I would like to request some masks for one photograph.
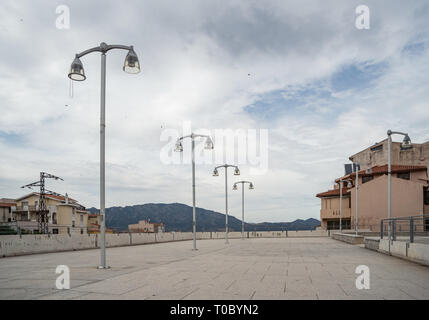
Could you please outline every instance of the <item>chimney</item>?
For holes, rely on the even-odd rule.
[[[69,202],[68,194],[66,192],[65,197],[65,203],[68,204]]]

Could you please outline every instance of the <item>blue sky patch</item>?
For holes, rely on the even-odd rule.
[[[334,92],[339,92],[349,90],[360,90],[368,88],[384,73],[387,68],[387,62],[381,62],[379,63],[371,64],[365,63],[357,64],[353,64],[347,65],[343,67],[337,72],[332,75],[331,80],[331,87]]]

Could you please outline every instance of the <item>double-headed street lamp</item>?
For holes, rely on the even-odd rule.
[[[99,45],[101,46],[91,48],[76,55],[74,60],[71,65],[70,71],[68,76],[71,80],[78,81],[82,81],[86,79],[83,65],[80,59],[81,57],[93,52],[101,52],[101,96],[100,103],[101,107],[100,126],[100,215],[101,219],[100,224],[100,236],[101,262],[99,268],[108,268],[106,264],[105,245],[105,165],[105,98],[106,76],[106,54],[109,50],[116,49],[122,49],[128,51],[124,64],[123,69],[125,72],[134,74],[140,72],[140,66],[138,58],[132,46],[116,45],[108,45],[103,42]]]
[[[238,190],[237,188],[237,184],[241,184],[242,190],[242,240],[244,240],[244,184],[248,183],[249,184],[249,188],[250,190],[254,189],[254,186],[252,182],[248,181],[236,181],[233,186],[233,190]]]
[[[234,169],[234,175],[240,175],[240,172],[238,166],[225,164],[214,168],[213,175],[214,176],[219,176],[218,169],[221,168],[225,168],[225,206],[226,224],[225,229],[226,231],[225,236],[226,244],[229,244],[228,235],[228,188],[227,175],[227,171],[228,167],[233,167]]]
[[[392,131],[390,129],[387,131],[388,139],[388,219],[391,219],[391,146],[392,140],[391,136],[394,134],[403,135],[404,137],[401,147],[403,150],[407,150],[412,148],[412,145],[411,140],[407,133],[398,132]],[[392,221],[388,220],[388,230],[389,246],[390,248],[391,226],[391,222]]]
[[[193,207],[193,250],[197,250],[196,245],[196,212],[195,189],[195,138],[200,137],[206,138],[205,149],[212,149],[214,148],[212,139],[208,135],[204,135],[191,133],[190,135],[185,136],[178,138],[175,148],[175,152],[183,152],[183,146],[181,141],[186,138],[190,138],[192,142],[192,185]]]

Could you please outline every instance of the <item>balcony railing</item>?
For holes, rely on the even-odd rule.
[[[380,239],[387,238],[389,229],[390,227],[390,234],[391,240],[396,241],[406,241],[411,243],[416,242],[429,243],[429,215],[420,215],[418,216],[400,217],[388,219],[382,219],[380,222]]]
[[[324,219],[340,218],[340,209],[321,209],[320,214],[321,212],[321,218]],[[351,216],[351,208],[343,208],[342,213],[342,218],[350,218]]]
[[[38,210],[38,206],[32,205],[34,206],[27,205],[29,206],[16,206],[16,209],[13,211],[26,211],[24,212],[31,211],[36,211]]]

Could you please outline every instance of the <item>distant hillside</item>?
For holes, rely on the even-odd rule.
[[[128,225],[136,223],[140,220],[145,220],[149,219],[151,222],[164,223],[166,231],[181,231],[185,232],[192,231],[192,207],[180,203],[164,204],[153,204],[151,203],[147,204],[122,207],[116,207],[106,208],[106,227],[122,231],[128,229]],[[316,219],[311,218],[306,220],[299,219],[293,222],[284,222],[272,223],[268,222],[258,223],[245,223],[245,231],[262,231],[271,230],[275,231],[288,230],[314,230],[321,223]],[[225,215],[221,213],[201,208],[197,208],[196,212],[197,226],[197,231],[223,231],[225,228]],[[241,231],[241,220],[229,215],[228,220],[230,231]],[[95,208],[88,209],[93,213],[99,210]]]

